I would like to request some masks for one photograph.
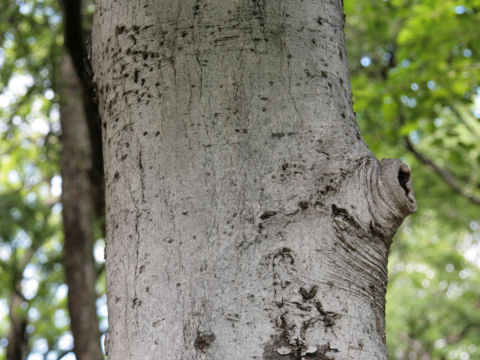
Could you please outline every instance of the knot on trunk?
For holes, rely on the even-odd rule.
[[[347,230],[345,225],[352,225],[348,228],[355,228],[355,233],[361,237],[381,237],[389,246],[393,236],[400,225],[407,216],[416,211],[416,204],[410,174],[410,169],[401,161],[397,159],[383,159],[379,161],[373,157],[358,159],[356,168],[348,172],[340,185],[340,189],[331,204],[332,216],[343,224],[342,229]]]
[[[407,216],[417,210],[410,173],[408,166],[398,159],[381,159],[380,164],[378,186],[379,194],[384,202],[392,209],[396,209],[400,213],[401,221]]]
[[[410,173],[410,169],[401,161],[397,159],[382,159],[380,162],[376,161],[372,163],[373,168],[371,173],[375,173],[368,183],[370,190],[369,204],[372,209],[372,214],[375,220],[375,230],[379,231],[389,238],[393,237],[396,231],[406,217],[417,210],[416,201],[414,195]]]

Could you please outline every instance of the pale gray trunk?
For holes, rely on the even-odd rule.
[[[384,328],[384,298],[387,279],[386,263],[391,237],[405,216],[416,208],[407,168],[397,160],[377,161],[362,141],[353,112],[345,50],[341,0],[241,0],[183,1],[159,0],[123,1],[101,0],[97,2],[93,40],[93,62],[103,122],[106,179],[107,247],[106,271],[110,330],[108,351],[110,359],[386,359]]]

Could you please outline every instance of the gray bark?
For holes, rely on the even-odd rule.
[[[62,133],[62,155],[61,162],[64,244],[64,265],[67,285],[69,289],[68,294],[68,305],[74,342],[74,350],[77,360],[99,360],[104,359],[100,344],[100,335],[96,310],[96,295],[95,291],[96,273],[93,255],[94,237],[94,201],[92,193],[95,188],[91,181],[90,172],[92,167],[91,154],[91,144],[82,99],[82,88],[76,74],[69,56],[64,56],[61,66],[62,92],[62,103],[60,108]]]
[[[407,167],[397,160],[377,160],[362,141],[353,111],[344,40],[341,0],[304,0],[124,1],[98,0],[93,32],[93,63],[102,117],[106,179],[107,246],[106,275],[110,325],[108,351],[110,359],[386,359],[384,328],[384,299],[387,276],[387,254],[393,234],[406,215],[416,208]]]

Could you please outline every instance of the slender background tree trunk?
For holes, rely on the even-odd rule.
[[[156,1],[99,0],[97,4],[93,34],[93,63],[102,117],[106,178],[107,243],[106,269],[110,332],[108,351],[111,359],[369,359],[386,359],[384,327],[384,299],[387,277],[386,264],[391,238],[404,217],[416,208],[407,167],[397,160],[377,160],[362,141],[353,112],[344,42],[342,5],[340,0],[276,1],[272,0]]]
[[[81,87],[69,56],[65,56],[61,65],[61,78],[64,83],[62,90],[62,102],[60,110],[60,115],[62,131],[62,155],[61,164],[62,186],[63,221],[65,238],[64,243],[64,261],[67,284],[69,288],[68,297],[68,306],[70,314],[72,332],[74,340],[74,350],[77,360],[102,360],[103,356],[100,344],[100,336],[96,311],[96,295],[95,290],[96,274],[93,256],[94,237],[93,233],[94,227],[95,208],[90,174],[92,166],[91,155],[91,144],[82,99]]]
[[[11,294],[9,306],[9,312],[10,328],[7,336],[8,342],[6,360],[23,360],[28,352],[28,336],[26,330],[27,322],[26,313],[20,309],[21,303],[24,301],[18,289],[20,285],[16,284],[14,289]]]
[[[60,0],[60,4],[62,8],[64,16],[64,24],[65,32],[64,36],[66,48],[71,57],[75,72],[79,80],[79,90],[82,95],[82,100],[90,142],[91,149],[90,153],[92,166],[88,172],[91,178],[92,186],[91,190],[94,200],[96,216],[100,221],[104,216],[104,182],[102,144],[100,121],[99,113],[92,84],[90,64],[87,50],[88,46],[84,35],[86,31],[84,28],[84,24],[89,21],[82,13],[82,8],[85,2],[81,0]]]

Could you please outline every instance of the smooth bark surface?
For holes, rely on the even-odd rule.
[[[392,237],[405,216],[416,208],[407,167],[397,160],[377,160],[362,141],[353,111],[344,42],[342,1],[310,0],[124,1],[99,0],[97,4],[93,34],[93,63],[102,118],[106,180],[107,231],[106,268],[110,331],[107,349],[110,359],[366,359],[386,359],[384,321],[387,254]]]
[[[65,56],[61,65],[61,78],[64,84],[62,91],[62,102],[60,110],[60,116],[62,131],[62,152],[61,165],[62,187],[63,223],[65,236],[64,243],[64,262],[68,292],[68,306],[70,314],[72,333],[74,340],[74,352],[78,360],[102,360],[103,356],[100,344],[100,336],[96,311],[96,295],[95,290],[96,274],[93,257],[94,233],[94,203],[90,173],[92,165],[91,158],[91,146],[85,114],[82,102],[82,89],[69,56]]]

